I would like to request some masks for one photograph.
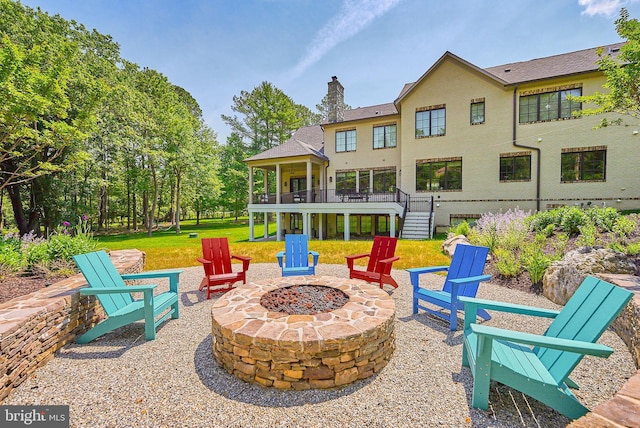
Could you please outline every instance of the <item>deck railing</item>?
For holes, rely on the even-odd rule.
[[[300,203],[369,203],[394,202],[404,204],[406,200],[407,195],[399,189],[388,192],[360,192],[353,190],[321,189],[313,189],[309,191],[302,191],[281,193],[279,203],[283,204]],[[252,203],[257,204],[276,204],[276,193],[270,193],[268,194],[254,194]]]

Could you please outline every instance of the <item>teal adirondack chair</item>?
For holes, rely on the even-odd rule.
[[[87,281],[89,288],[80,289],[81,295],[96,295],[108,317],[78,338],[75,342],[82,343],[87,343],[113,330],[140,320],[145,320],[145,336],[147,340],[155,340],[157,326],[169,317],[176,319],[179,317],[178,290],[179,275],[183,270],[173,270],[120,275],[105,251],[99,251],[90,253],[72,256]],[[127,286],[123,280],[136,280],[169,277],[170,290],[154,296],[155,285],[139,285]],[[143,299],[134,300],[130,293],[139,292],[144,293]]]
[[[480,283],[488,280],[492,277],[483,273],[489,249],[486,247],[458,244],[455,249],[450,266],[439,266],[407,269],[410,275],[410,280],[413,287],[413,314],[418,313],[419,308],[434,315],[449,321],[451,331],[455,331],[457,327],[457,311],[465,309],[463,303],[458,300],[460,296],[475,297]],[[419,276],[426,273],[433,273],[447,271],[447,275],[442,291],[429,290],[419,287]],[[419,304],[421,300],[448,310],[448,314]],[[492,318],[485,310],[480,309],[477,315],[486,320]]]
[[[474,376],[472,406],[487,410],[490,380],[504,384],[536,399],[572,419],[576,419],[587,413],[588,409],[580,403],[570,389],[579,386],[568,377],[584,355],[607,357],[613,352],[611,348],[595,343],[632,297],[631,292],[589,275],[560,312],[526,306],[461,297],[465,304],[465,326],[462,365],[470,367]],[[475,324],[475,312],[482,307],[489,309],[527,315],[555,318],[543,336]]]
[[[305,234],[285,234],[285,251],[278,252],[276,256],[280,267],[282,268],[282,277],[300,275],[315,275],[315,267],[318,263],[319,253],[315,251],[308,250],[308,236]],[[309,255],[312,259],[310,265]]]

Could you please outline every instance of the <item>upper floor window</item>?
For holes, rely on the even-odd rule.
[[[598,181],[604,181],[606,177],[606,147],[600,145],[599,147],[583,148],[563,149],[561,155],[561,182]]]
[[[470,121],[471,125],[481,124],[485,122],[485,103],[484,98],[476,100],[472,100],[470,108]]]
[[[445,135],[446,129],[446,107],[443,105],[437,106],[423,108],[416,110],[416,127],[415,134],[416,138]]]
[[[570,96],[577,97],[582,95],[582,88],[572,88],[574,89],[558,90],[528,95],[521,95],[519,101],[519,123],[527,123],[571,118],[574,111],[581,110],[581,103],[568,98]]]
[[[356,192],[356,171],[341,171],[336,173],[336,189],[339,193],[342,192]]]
[[[383,193],[392,192],[396,191],[396,168],[389,168],[391,169],[373,170],[373,191]]]
[[[462,158],[449,158],[445,159],[424,160],[416,162],[416,191],[462,190]]]
[[[499,181],[526,181],[531,180],[531,156],[530,152],[524,152],[520,153],[510,153],[500,154],[500,170]]]
[[[354,128],[353,130],[339,131],[336,132],[336,153],[341,152],[356,151],[356,131]]]
[[[385,148],[396,147],[396,133],[396,124],[389,124],[391,125],[373,126],[373,148],[376,149]]]

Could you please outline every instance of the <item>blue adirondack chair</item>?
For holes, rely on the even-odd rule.
[[[611,348],[595,343],[601,335],[631,299],[633,293],[602,280],[588,275],[561,311],[556,311],[498,302],[461,297],[465,304],[465,326],[462,364],[471,368],[474,377],[472,407],[488,409],[489,384],[491,380],[504,384],[536,399],[572,419],[580,418],[589,410],[579,402],[570,389],[579,387],[568,376],[585,355],[607,357],[613,352]],[[527,315],[554,318],[544,335],[538,335],[502,329],[476,324],[475,312],[482,307],[489,309]]]
[[[315,267],[318,263],[319,253],[315,251],[308,250],[308,236],[305,234],[285,234],[285,251],[278,252],[276,256],[279,264],[282,270],[282,276],[311,275],[315,275]],[[313,257],[310,265],[309,256]]]
[[[418,313],[418,309],[422,309],[434,315],[449,321],[451,331],[455,331],[457,327],[457,310],[464,310],[464,305],[459,300],[460,296],[475,297],[479,286],[480,282],[490,280],[490,275],[482,275],[489,249],[486,247],[458,244],[455,249],[450,266],[439,266],[407,269],[410,274],[410,280],[413,287],[413,314]],[[419,275],[427,273],[433,273],[447,271],[447,276],[442,290],[438,291],[419,287]],[[448,310],[448,314],[419,304],[421,300]],[[479,310],[478,316],[486,320],[492,317],[484,310]]]
[[[145,336],[147,340],[155,340],[157,326],[169,317],[176,319],[179,317],[178,292],[179,275],[183,270],[173,270],[120,275],[105,250],[72,256],[87,281],[89,288],[80,289],[81,295],[96,295],[108,317],[75,340],[79,343],[87,343],[111,331],[139,320],[145,320]],[[154,296],[155,285],[139,285],[127,286],[123,280],[136,280],[169,277],[169,290]],[[143,293],[143,298],[135,301],[130,293],[139,292]]]

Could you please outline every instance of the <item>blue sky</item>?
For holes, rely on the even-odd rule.
[[[621,7],[626,7],[633,18],[640,18],[640,0],[232,0],[22,0],[23,4],[76,21],[103,34],[109,34],[120,44],[122,57],[143,67],[149,67],[166,75],[172,83],[185,88],[200,103],[206,121],[218,135],[218,140],[224,144],[230,131],[220,118],[221,114],[232,115],[233,96],[251,90],[263,81],[269,81],[298,103],[314,109],[326,93],[331,76],[337,76],[345,88],[345,101],[354,108],[392,102],[405,84],[417,80],[444,52],[449,51],[482,68],[574,51],[621,41],[613,27]]]

